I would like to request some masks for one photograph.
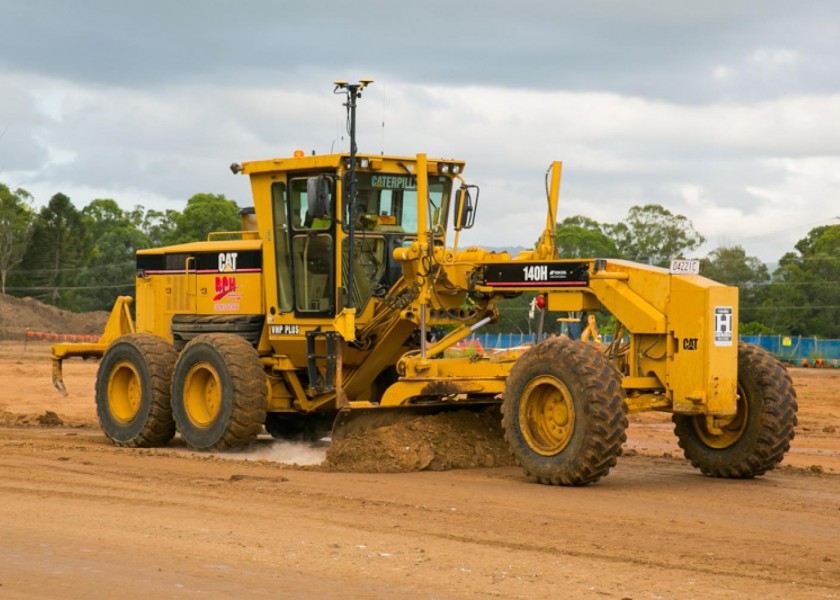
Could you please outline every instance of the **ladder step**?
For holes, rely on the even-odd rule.
[[[336,332],[323,332],[315,330],[306,333],[307,358],[307,366],[310,391],[315,394],[335,391],[336,368],[337,362],[337,342],[339,337]],[[318,338],[324,338],[326,353],[316,353],[315,349]],[[323,365],[323,374],[319,366],[319,362]]]

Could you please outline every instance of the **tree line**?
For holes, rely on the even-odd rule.
[[[0,184],[0,291],[18,296],[30,296],[61,308],[77,312],[110,309],[117,295],[133,295],[136,251],[145,248],[202,240],[212,231],[237,231],[241,228],[238,203],[220,194],[198,193],[187,199],[185,210],[146,210],[138,206],[131,210],[122,210],[114,199],[94,199],[79,211],[66,194],[57,193],[37,213],[32,206],[32,196],[24,189],[11,190],[7,185]]]
[[[24,189],[13,190],[0,182],[0,292],[33,297],[71,311],[109,310],[118,294],[133,294],[136,250],[205,239],[210,231],[238,231],[240,222],[238,203],[221,195],[199,192],[187,200],[185,210],[122,210],[114,199],[95,199],[79,210],[63,193],[57,193],[37,212],[33,207],[33,197]],[[701,259],[701,274],[720,283],[738,286],[740,293],[741,332],[840,338],[840,225],[824,225],[813,229],[790,250],[784,254],[772,274],[758,258],[749,256],[740,245],[718,247]],[[619,258],[666,267],[674,258],[687,258],[706,241],[687,217],[672,213],[658,204],[633,206],[625,217],[615,223],[601,223],[581,215],[565,218],[556,228],[556,241],[560,257]],[[530,332],[537,326],[529,316],[530,294],[501,303],[502,320],[488,330],[503,332]],[[546,331],[554,330],[559,315],[546,315]],[[609,327],[608,319],[602,316],[598,319]]]
[[[748,256],[741,245],[717,247],[701,259],[701,275],[721,283],[739,287],[740,333],[745,334],[779,334],[840,338],[840,225],[824,225],[813,229],[778,261],[778,267],[772,273],[758,257]],[[616,223],[601,223],[581,215],[569,217],[558,224],[555,232],[560,257],[619,258],[665,267],[674,259],[687,258],[706,241],[687,217],[672,213],[660,205],[634,205],[625,217]],[[530,332],[535,330],[534,320],[529,318],[531,296],[506,301],[501,321],[489,331],[504,332]],[[558,329],[557,319],[566,315],[548,314],[544,319],[546,332]],[[609,318],[599,318],[609,331]]]

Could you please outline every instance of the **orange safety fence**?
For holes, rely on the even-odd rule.
[[[87,335],[59,333],[27,330],[25,342],[34,341],[71,342],[72,343],[95,343],[100,341],[101,335]]]
[[[453,358],[456,357],[463,357],[479,355],[484,355],[484,350],[482,344],[476,339],[471,340],[463,340],[444,351],[444,356]]]
[[[837,359],[830,359],[820,358],[814,359],[802,358],[801,361],[801,366],[806,368],[810,367],[819,368],[840,368],[840,361]]]

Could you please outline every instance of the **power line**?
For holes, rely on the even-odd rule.
[[[765,306],[741,306],[740,310],[805,310],[818,309],[822,310],[829,309],[840,309],[840,305],[807,305],[785,306]]]
[[[51,286],[29,287],[6,287],[6,291],[24,291],[47,292],[66,290],[85,290],[108,289],[113,289],[135,287],[134,282],[129,284],[120,284],[96,286]]]
[[[26,274],[33,275],[72,272],[76,272],[93,271],[111,268],[119,268],[136,265],[134,261],[126,261],[124,262],[82,267],[50,268],[21,270],[16,268],[11,271],[16,274]]]
[[[782,234],[788,233],[807,228],[809,231],[818,227],[830,225],[832,221],[837,220],[837,216],[833,218],[825,219],[811,225],[804,224],[785,229],[767,232],[764,232],[749,236],[742,236],[738,239],[752,241],[766,239],[772,239]]]
[[[768,282],[753,283],[748,285],[743,285],[747,289],[754,287],[778,287],[801,286],[814,285],[812,286],[824,285],[835,286],[840,284],[840,281],[834,280],[807,281],[801,282],[792,282],[775,280]],[[738,287],[741,287],[736,284],[732,284]]]
[[[812,262],[836,262],[840,263],[840,257],[828,255],[820,255],[816,256],[810,255],[808,256],[795,256],[792,262],[796,264]],[[744,258],[709,259],[708,256],[697,260],[707,261],[709,265],[713,265],[735,263],[742,263],[749,267],[750,265],[749,260],[756,257],[745,256]],[[782,266],[779,261],[768,262],[761,261],[757,263],[765,266],[772,265]]]

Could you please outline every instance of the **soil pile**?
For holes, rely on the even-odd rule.
[[[510,466],[516,463],[503,437],[498,410],[489,410],[479,413],[468,411],[447,412],[429,416],[425,416],[380,428],[363,434],[352,434],[341,440],[334,442],[327,451],[325,465],[330,471],[383,473],[387,472],[436,471],[464,468]]]
[[[2,405],[0,405],[0,427],[71,427],[75,428],[86,427],[92,427],[93,423],[84,420],[76,419],[71,419],[67,421],[61,417],[54,411],[48,410],[42,413],[36,413],[18,414],[6,411]]]
[[[21,341],[25,338],[27,330],[62,334],[85,335],[101,334],[107,321],[108,313],[104,311],[85,313],[76,313],[50,306],[30,297],[20,298],[0,293],[0,339],[12,339]]]

